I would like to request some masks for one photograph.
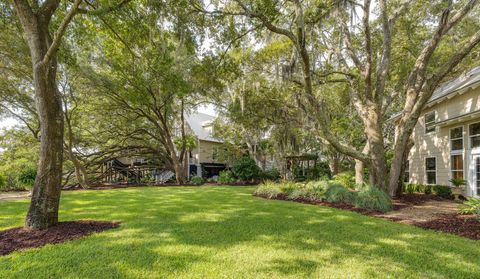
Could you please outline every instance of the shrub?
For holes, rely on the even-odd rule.
[[[7,190],[7,179],[4,175],[0,175],[0,191],[5,190]]]
[[[268,198],[271,199],[271,198],[275,198],[281,194],[282,193],[280,189],[276,184],[269,182],[266,183],[261,185],[257,187],[255,191],[254,190],[254,195],[255,195]]]
[[[356,185],[355,184],[355,178],[353,173],[351,172],[343,172],[338,174],[333,177],[333,181],[338,183],[345,187],[350,189],[354,189]]]
[[[311,167],[307,168],[304,169],[305,176],[301,175],[298,171],[301,171],[301,167],[297,172],[297,176],[296,179],[301,180],[315,180],[319,179],[323,177],[324,178],[330,179],[331,177],[331,172],[328,163],[324,161],[320,161],[315,165]]]
[[[191,177],[190,181],[191,183],[196,185],[200,185],[204,183],[204,179],[202,177],[198,176],[195,176]]]
[[[362,208],[371,210],[375,210],[383,212],[386,212],[392,209],[392,204],[390,198],[386,193],[379,189],[375,187],[369,186],[365,186],[362,190],[358,192],[355,202],[355,206]]]
[[[466,200],[463,204],[459,211],[462,214],[476,214],[480,215],[480,199],[478,198],[471,198],[467,200]]]
[[[273,181],[278,181],[281,177],[280,173],[276,168],[272,168],[264,171],[260,171],[259,177],[264,180]]]
[[[440,197],[448,199],[451,198],[452,194],[452,192],[451,187],[443,185],[434,185],[432,189],[435,194]]]
[[[321,200],[325,198],[325,193],[328,186],[328,183],[325,181],[318,181],[314,182],[309,182],[305,187],[308,193],[310,199],[315,200]]]
[[[230,170],[224,170],[219,173],[218,182],[222,184],[228,184],[233,183],[237,180],[236,179],[233,174]]]
[[[279,185],[279,189],[280,189],[282,193],[288,196],[295,190],[299,188],[301,184],[292,182],[284,182]]]
[[[425,185],[423,191],[424,194],[428,194],[427,195],[432,193],[432,186],[430,185]]]
[[[36,168],[32,167],[28,167],[26,168],[25,168],[20,171],[17,179],[22,185],[30,188],[33,187],[37,173],[37,172]]]
[[[353,204],[354,203],[356,194],[350,191],[341,185],[337,184],[330,184],[326,190],[325,195],[327,201],[335,203],[340,202],[351,204]]]
[[[233,163],[233,169],[232,167],[233,174],[241,180],[244,181],[250,181],[258,178],[260,169],[259,168],[256,163],[253,159],[247,156],[244,156]]]
[[[293,200],[305,199],[309,200],[310,199],[308,191],[304,188],[297,188],[290,192],[289,196],[288,194],[288,199]]]

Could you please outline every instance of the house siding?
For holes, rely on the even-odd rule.
[[[445,185],[450,185],[451,173],[451,156],[452,154],[450,146],[450,129],[463,126],[463,150],[454,154],[463,154],[464,162],[464,178],[468,180],[469,172],[469,163],[471,160],[471,151],[469,147],[469,142],[468,125],[474,123],[480,122],[480,117],[478,117],[461,122],[442,126],[437,126],[434,132],[426,134],[425,129],[424,120],[425,114],[436,111],[436,123],[440,122],[473,112],[480,110],[480,87],[456,96],[444,101],[431,106],[424,110],[417,124],[414,129],[412,136],[414,141],[414,145],[410,151],[409,158],[410,183],[426,184],[425,159],[429,157],[436,157],[436,184]]]

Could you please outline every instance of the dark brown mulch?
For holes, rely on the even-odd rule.
[[[426,229],[430,229],[454,234],[475,240],[480,240],[480,220],[477,216],[469,215],[445,214],[440,217],[429,221],[423,222],[418,222],[414,224],[417,226]]]
[[[120,223],[118,222],[99,221],[89,220],[77,221],[61,222],[57,225],[44,230],[31,230],[20,227],[0,231],[0,256],[6,255],[15,251],[23,249],[40,247],[49,244],[54,244],[76,239],[98,232],[119,227]]]

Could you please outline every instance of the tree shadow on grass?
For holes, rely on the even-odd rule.
[[[70,220],[87,218],[122,221],[122,228],[62,245],[46,247],[36,251],[16,253],[9,258],[0,259],[0,270],[18,265],[26,274],[75,275],[78,270],[84,272],[83,277],[95,274],[114,277],[163,277],[190,274],[200,266],[207,266],[212,275],[234,276],[239,271],[260,277],[282,276],[303,277],[316,277],[320,275],[339,277],[349,274],[364,277],[440,277],[477,278],[480,273],[480,248],[477,242],[444,234],[426,231],[407,225],[403,225],[342,210],[282,201],[272,201],[251,197],[252,188],[151,188],[88,192],[81,194],[66,195],[62,203],[62,216]],[[82,199],[83,207],[78,209],[78,199]],[[53,262],[44,259],[55,258]],[[198,274],[203,277],[209,274]]]

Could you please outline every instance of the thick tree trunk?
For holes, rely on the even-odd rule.
[[[401,122],[397,124],[397,129],[395,138],[394,155],[391,166],[390,170],[389,181],[389,193],[391,196],[395,196],[397,192],[399,183],[401,178],[402,166],[405,154],[408,152],[412,145],[412,144],[409,140],[412,133],[415,125],[418,119],[418,115],[410,116],[408,120],[404,122],[401,119]]]
[[[363,185],[364,183],[364,164],[362,161],[358,160],[355,159],[355,181],[356,185]]]
[[[364,170],[365,172],[365,164],[363,161],[356,159],[355,160],[355,182],[357,185],[361,185],[365,183]],[[368,154],[369,152],[369,147],[368,143],[367,143],[364,148],[363,151],[364,154]]]
[[[388,191],[387,182],[387,162],[385,154],[384,141],[382,126],[379,113],[372,109],[369,109],[364,115],[363,119],[365,126],[365,132],[367,139],[369,147],[369,153],[371,158],[371,162],[369,167],[370,173],[370,180],[373,185],[387,192]]]
[[[329,166],[332,176],[334,176],[338,174],[339,172],[339,159],[337,155],[338,154],[334,154],[329,161]]]
[[[57,62],[54,56],[45,63],[42,63],[52,42],[48,28],[48,21],[41,15],[29,15],[22,3],[18,3],[17,10],[25,30],[32,61],[36,106],[41,125],[40,129],[40,150],[36,180],[33,188],[31,204],[25,222],[25,227],[33,229],[43,229],[56,224],[58,220],[58,213],[61,185],[63,154],[63,143],[64,121],[62,112],[61,99],[57,90],[56,79]]]

